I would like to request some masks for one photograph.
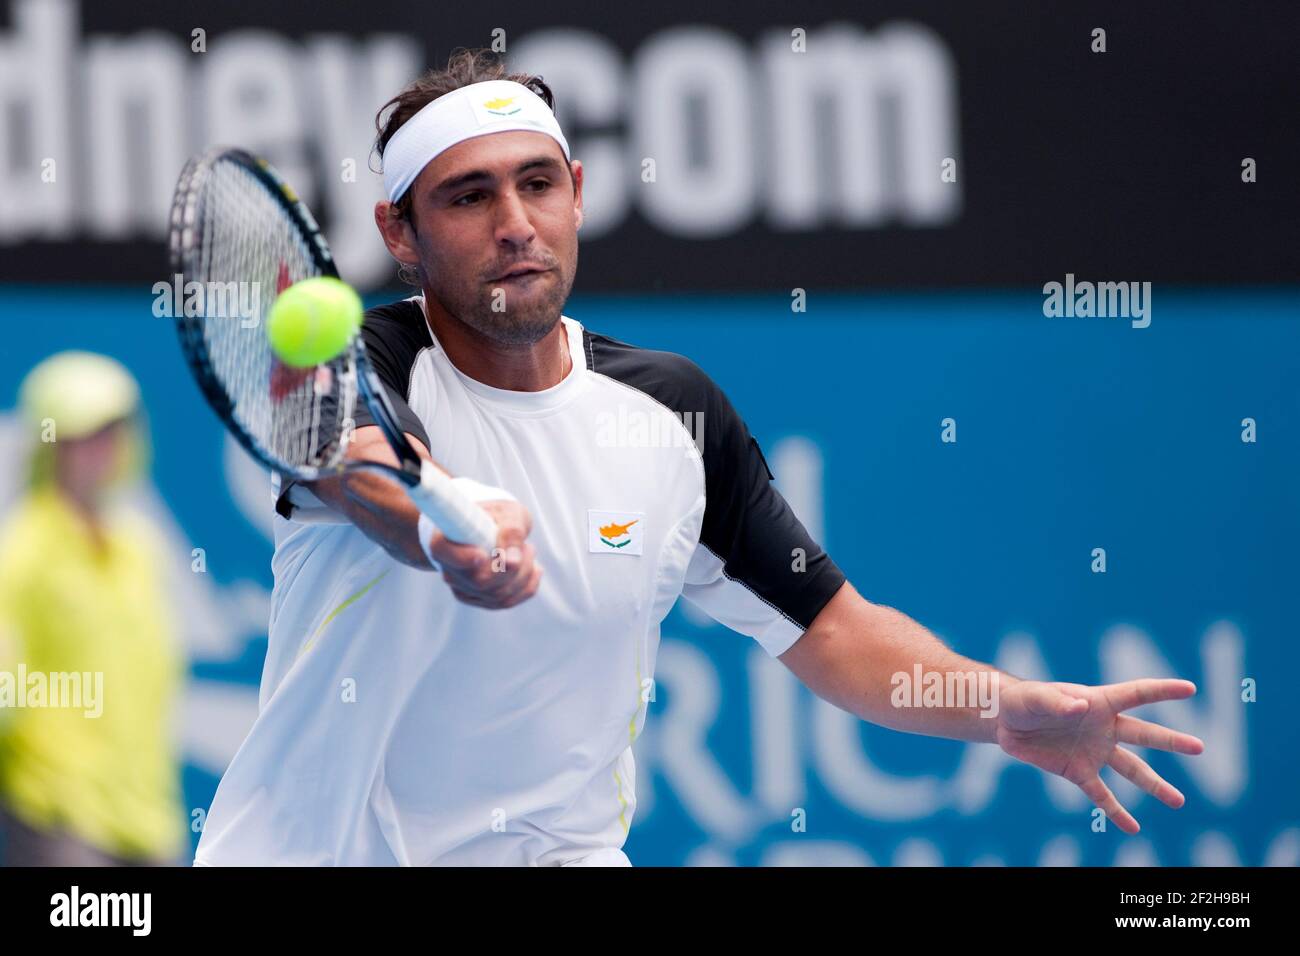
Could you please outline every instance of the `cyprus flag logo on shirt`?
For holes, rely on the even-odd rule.
[[[602,552],[619,554],[642,555],[644,542],[644,514],[632,512],[616,512],[589,510],[589,550],[594,553]]]

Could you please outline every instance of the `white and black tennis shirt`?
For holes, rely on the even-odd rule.
[[[368,311],[363,332],[372,363],[390,391],[403,423],[451,473],[510,490],[532,514],[531,538],[544,573],[537,596],[509,610],[481,610],[456,601],[439,575],[403,566],[350,524],[293,507],[286,493],[278,506],[271,621],[258,718],[219,785],[196,855],[198,864],[518,864],[627,863],[621,851],[635,808],[634,743],[646,717],[662,621],[680,595],[777,656],[797,640],[846,579],[777,493],[758,445],[722,391],[694,363],[678,355],[634,347],[587,331],[572,318],[562,317],[574,366],[559,384],[538,392],[492,388],[459,372],[430,333],[420,296]]]

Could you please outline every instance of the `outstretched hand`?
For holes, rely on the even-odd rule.
[[[1195,685],[1186,680],[1149,678],[1098,686],[1054,682],[1020,681],[1000,692],[997,742],[1008,755],[1073,782],[1125,832],[1134,835],[1141,828],[1101,779],[1100,770],[1106,765],[1175,810],[1186,802],[1182,793],[1159,776],[1145,761],[1120,743],[1192,755],[1201,754],[1205,746],[1199,738],[1121,713],[1132,708],[1161,701],[1186,699],[1196,693]]]

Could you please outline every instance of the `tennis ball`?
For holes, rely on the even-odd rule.
[[[343,351],[362,325],[363,307],[359,296],[349,285],[337,278],[323,276],[303,280],[287,288],[277,297],[270,310],[266,327],[266,333],[271,347],[284,364],[292,367],[305,368],[328,362]]]

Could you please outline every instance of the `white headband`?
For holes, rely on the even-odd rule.
[[[510,80],[492,80],[472,84],[450,92],[430,102],[401,126],[388,142],[382,156],[384,187],[390,201],[395,202],[404,194],[424,168],[443,151],[467,139],[496,132],[517,131],[541,132],[554,138],[563,150],[566,160],[570,159],[569,146],[552,111],[541,97],[523,85]]]

